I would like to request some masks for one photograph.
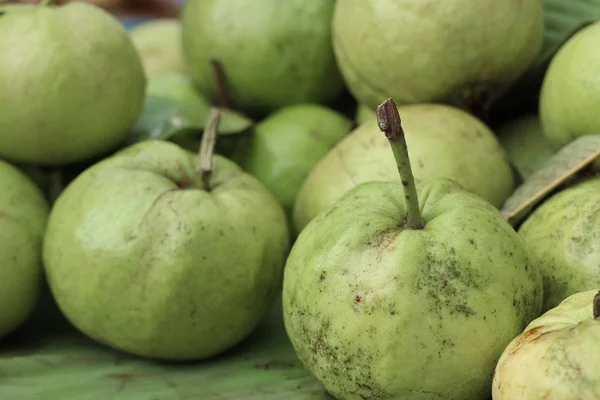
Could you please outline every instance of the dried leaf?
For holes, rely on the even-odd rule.
[[[527,178],[505,203],[502,212],[509,223],[514,226],[524,219],[533,208],[547,197],[549,193],[590,164],[600,155],[600,135],[587,135],[577,139],[557,152],[544,166]]]

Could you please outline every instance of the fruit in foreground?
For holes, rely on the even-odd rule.
[[[42,245],[49,209],[49,205],[42,192],[26,175],[10,164],[0,160],[0,338],[18,328],[31,314],[36,306],[42,286],[43,273],[42,264]]]
[[[444,177],[454,180],[467,190],[487,200],[499,208],[514,189],[514,179],[506,153],[488,127],[470,114],[453,107],[437,104],[420,104],[399,107],[407,134],[407,140],[415,178],[419,189],[429,180],[439,177]],[[361,183],[371,181],[400,181],[393,156],[389,150],[389,143],[377,128],[376,117],[369,122],[363,123],[334,147],[311,171],[301,189],[294,207],[294,223],[296,230],[300,231],[314,217],[331,206],[349,190]]]
[[[275,196],[290,216],[298,192],[306,177],[316,163],[336,144],[350,131],[351,121],[344,116],[333,110],[317,104],[301,104],[287,107],[279,110],[269,116],[254,127],[254,132],[246,156],[242,165],[246,170],[258,178]]]
[[[378,119],[390,142],[404,186],[399,183],[375,182],[364,183],[349,192],[331,208],[313,220],[298,236],[285,266],[283,296],[284,321],[288,335],[301,361],[332,395],[345,399],[487,399],[495,365],[504,348],[531,320],[539,315],[542,300],[541,279],[536,265],[531,263],[524,242],[493,206],[446,178],[435,179],[425,186],[418,197],[396,107],[390,99],[378,109]]]
[[[189,70],[201,92],[214,101],[220,93],[211,63],[212,58],[220,62],[227,77],[227,85],[234,107],[250,114],[267,114],[284,106],[302,103],[326,103],[336,98],[343,88],[343,82],[334,58],[331,40],[331,21],[335,0],[260,0],[243,2],[231,0],[189,0],[184,7],[182,16],[183,48]]]
[[[130,31],[130,35],[141,59],[146,76],[149,77],[157,74],[172,73],[177,73],[184,74],[186,71],[186,67],[182,49],[181,24],[178,19],[163,18],[161,19],[154,19],[138,25]]]
[[[50,216],[44,250],[44,259],[50,287],[59,306],[67,318],[86,335],[109,346],[138,355],[165,360],[191,360],[204,359],[223,352],[247,337],[270,307],[281,284],[282,269],[289,243],[285,214],[276,200],[261,183],[227,159],[214,154],[214,167],[196,172],[195,155],[169,142],[145,141],[127,148],[88,169],[66,188],[55,204]]]
[[[529,114],[501,125],[496,131],[498,137],[501,144],[505,149],[509,158],[516,168],[523,179],[525,179],[540,168],[554,155],[555,151],[544,135],[539,116],[534,114]]]
[[[597,44],[600,39],[600,22],[596,22],[578,32],[562,46],[551,61],[543,81],[540,96],[540,115],[544,133],[549,141],[558,149],[566,145],[579,137],[600,132],[600,119],[597,112],[597,106],[600,101],[600,75],[596,74],[600,66],[600,54],[592,49],[597,48]]]
[[[74,2],[63,6],[43,5],[19,8],[12,7],[0,16],[0,127],[0,157],[19,163],[45,165],[62,165],[89,159],[113,149],[123,142],[141,110],[144,98],[145,78],[139,57],[126,31],[115,18],[98,7],[80,2]]]
[[[393,96],[399,104],[431,102],[445,102],[472,109],[485,108],[515,82],[535,60],[541,48],[543,37],[543,17],[542,0],[523,1],[519,0],[482,0],[474,2],[469,0],[447,0],[441,3],[437,0],[337,0],[333,22],[334,49],[340,69],[350,90],[359,102],[373,109],[388,96]],[[382,69],[382,65],[391,65],[395,68]]]
[[[527,399],[532,400],[560,400],[567,399],[596,400],[600,391],[600,359],[597,355],[597,346],[600,339],[600,294],[597,288],[571,295],[557,306],[530,323],[523,333],[513,340],[505,350],[497,365],[493,382],[493,400]]]
[[[539,266],[544,280],[544,311],[554,307],[572,294],[600,287],[600,277],[597,272],[600,264],[600,179],[592,178],[556,193],[535,210],[519,228],[519,232],[529,247],[532,257]]]

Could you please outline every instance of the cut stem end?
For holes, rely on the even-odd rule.
[[[405,228],[414,230],[424,228],[424,223],[421,216],[415,181],[410,163],[407,144],[405,139],[405,135],[401,123],[401,119],[396,105],[392,98],[389,98],[377,107],[377,119],[379,128],[386,136],[389,142],[396,161],[397,167],[402,183],[406,207]]]

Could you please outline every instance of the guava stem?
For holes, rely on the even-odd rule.
[[[596,321],[600,316],[600,290],[595,296],[593,302],[593,317]]]
[[[219,109],[212,107],[210,113],[208,122],[203,134],[200,146],[199,155],[199,159],[197,167],[197,171],[201,174],[203,189],[210,190],[211,187],[210,182],[213,170],[213,154],[217,139],[217,130],[220,120],[220,113]]]
[[[229,92],[228,88],[226,75],[224,69],[222,65],[218,60],[213,58],[210,62],[213,70],[214,74],[215,81],[217,85],[219,93],[219,99],[220,107],[226,109],[230,109],[230,101]]]
[[[396,105],[392,98],[389,98],[377,107],[377,118],[379,129],[384,132],[390,144],[397,166],[403,187],[406,206],[405,229],[422,229],[424,225],[420,212],[419,204],[415,182],[410,162],[407,145],[404,132],[401,123],[401,119]]]
[[[55,1],[53,0],[40,0],[42,1],[38,4],[41,6],[53,6],[55,5]]]

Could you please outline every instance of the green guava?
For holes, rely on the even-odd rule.
[[[286,211],[290,216],[297,195],[304,180],[316,163],[337,143],[350,131],[352,122],[346,117],[335,111],[320,105],[312,104],[302,104],[283,108],[275,112],[255,126],[253,134],[242,167],[255,176],[272,192]]]
[[[370,108],[364,105],[360,104],[358,104],[356,109],[355,118],[356,122],[359,124],[374,120],[376,117],[375,112]]]
[[[597,345],[600,340],[600,297],[597,289],[572,294],[557,306],[530,323],[522,334],[515,338],[505,350],[497,365],[493,381],[492,391],[494,400],[512,400],[516,399],[539,400],[562,400],[567,399],[594,400],[599,398],[600,388],[600,359],[597,355]]]
[[[600,76],[596,73],[600,67],[600,54],[594,51],[600,38],[600,22],[596,22],[578,32],[561,47],[551,61],[543,81],[540,96],[540,116],[545,135],[550,143],[557,149],[561,148],[579,137],[590,134],[596,134],[600,132],[600,119],[597,114],[596,108],[600,98]]]
[[[183,56],[181,30],[181,24],[179,19],[169,18],[162,18],[158,19],[153,19],[135,26],[129,33],[139,54],[147,77],[157,74],[172,73],[186,74],[186,69],[185,60]]]
[[[501,144],[506,150],[510,160],[515,166],[522,178],[525,179],[540,168],[545,165],[555,152],[553,148],[544,135],[540,120],[538,114],[529,114],[505,123],[495,130]]]
[[[514,177],[504,150],[488,127],[471,115],[454,107],[438,104],[421,104],[417,105],[400,106],[400,110],[406,130],[415,177],[419,188],[428,181],[437,177],[445,177],[455,180],[467,190],[480,196],[497,207],[501,206],[514,189]],[[361,183],[369,181],[400,181],[394,167],[395,161],[389,151],[389,145],[377,128],[376,117],[369,122],[363,123],[335,146],[311,171],[301,189],[294,206],[294,227],[298,232],[314,217],[331,206],[349,190]]]
[[[5,11],[0,17],[0,119],[0,157],[19,163],[57,166],[85,160],[109,151],[123,142],[142,108],[146,81],[140,60],[129,36],[117,19],[98,7],[80,2],[73,2],[63,6],[44,5],[23,7],[0,8]]]
[[[283,306],[286,331],[300,360],[334,397],[342,399],[471,400],[488,399],[494,367],[504,348],[531,320],[539,315],[542,299],[541,280],[537,266],[530,261],[525,243],[492,205],[446,178],[437,178],[426,184],[418,197],[402,135],[386,129],[386,120],[383,125],[397,160],[393,170],[399,170],[403,182],[366,182],[349,191],[327,211],[315,218],[300,234],[289,255],[284,272]]]
[[[229,0],[187,0],[182,16],[183,47],[189,71],[200,91],[213,101],[217,98],[219,92],[211,62],[212,58],[220,62],[226,75],[229,94],[235,107],[246,113],[264,115],[284,106],[302,103],[325,103],[337,98],[344,86],[333,55],[331,32],[331,21],[335,0],[259,0],[244,2]]]
[[[128,147],[91,167],[76,178],[58,198],[50,215],[43,253],[48,282],[59,307],[72,324],[89,337],[108,346],[137,355],[164,360],[195,360],[208,358],[229,349],[249,335],[270,307],[280,288],[282,271],[289,244],[289,236],[284,212],[276,200],[261,183],[227,159],[214,154],[210,184],[206,186],[201,174],[196,171],[195,155],[167,141],[146,141]]]
[[[539,266],[544,280],[544,311],[554,307],[569,296],[575,293],[600,287],[600,272],[597,267],[600,263],[600,178],[592,178],[579,183],[555,194],[538,207],[525,221],[518,230],[526,242],[534,259]]]
[[[505,92],[527,69],[536,59],[542,45],[544,24],[542,0],[481,0],[473,2],[469,0],[337,0],[333,20],[333,44],[339,67],[351,92],[358,101],[373,109],[388,96],[393,96],[399,104],[442,102],[469,108],[485,106]]]
[[[0,338],[22,325],[30,316],[37,304],[42,286],[43,280],[42,255],[42,244],[50,207],[41,190],[22,172],[10,164],[0,160]]]

